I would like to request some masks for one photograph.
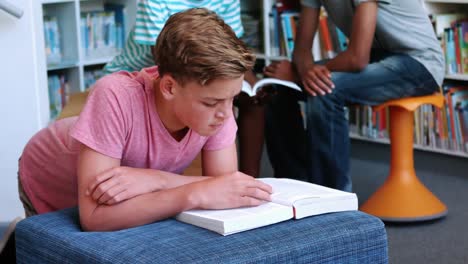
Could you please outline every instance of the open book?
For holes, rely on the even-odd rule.
[[[242,89],[241,91],[246,93],[250,96],[254,96],[257,94],[258,90],[265,86],[275,84],[285,86],[290,88],[301,92],[302,90],[296,83],[289,81],[273,78],[264,78],[255,83],[256,84],[252,87],[249,83],[244,80],[243,82]]]
[[[232,234],[288,220],[293,218],[300,219],[305,217],[327,213],[353,210],[357,210],[358,206],[358,202],[356,194],[333,189],[310,183],[289,179],[263,178],[258,179],[272,186],[273,190],[272,198],[272,202],[266,203],[256,207],[242,208],[219,210],[192,210],[183,212],[175,216],[177,220],[207,229],[226,236]]]

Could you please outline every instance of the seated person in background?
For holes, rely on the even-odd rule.
[[[170,17],[158,37],[155,48],[155,55],[158,66],[145,68],[139,72],[122,71],[105,76],[95,84],[79,117],[72,117],[59,120],[37,133],[26,146],[19,163],[19,180],[21,197],[27,216],[44,213],[78,205],[81,224],[85,231],[115,230],[142,225],[173,216],[183,211],[196,208],[215,209],[255,206],[270,200],[271,187],[238,171],[235,139],[237,127],[233,116],[232,105],[234,98],[240,91],[245,72],[252,70],[255,57],[227,24],[213,12],[196,8],[175,14]],[[179,175],[202,150],[204,176],[185,176]]]
[[[136,25],[132,28],[122,52],[104,67],[105,73],[111,73],[123,70],[130,71],[139,71],[143,68],[155,65],[154,57],[152,51],[156,39],[169,16],[175,13],[191,8],[206,8],[218,14],[227,24],[231,26],[238,37],[242,36],[244,31],[241,21],[239,0],[215,0],[211,1],[189,0],[175,2],[172,0],[142,0],[138,2],[136,18]],[[242,172],[255,177],[259,176],[261,155],[263,150],[264,118],[264,108],[249,97],[244,94],[240,94],[235,103],[239,109],[237,121],[239,126],[239,165]],[[253,86],[257,80],[252,70],[245,73],[245,80]]]
[[[306,93],[301,94],[288,89],[279,89],[278,93],[266,107],[266,123],[265,128],[268,153],[277,177],[291,177],[350,192],[352,188],[349,172],[349,147],[348,122],[345,117],[344,107],[346,103],[377,105],[386,101],[403,97],[427,95],[437,91],[442,82],[444,74],[444,59],[441,48],[425,10],[418,1],[396,0],[347,0],[343,1],[325,0],[302,0],[298,31],[293,54],[293,72],[287,62],[274,63],[265,69],[265,74],[272,77],[294,79],[303,86]],[[315,64],[311,51],[319,19],[320,7],[323,5],[333,23],[349,38],[348,48],[330,60]],[[306,100],[306,129],[305,131],[297,100]]]

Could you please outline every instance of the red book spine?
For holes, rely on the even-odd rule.
[[[329,30],[326,16],[321,16],[319,20],[320,34],[322,38],[323,46],[325,53],[327,56],[327,58],[332,58],[333,56],[333,48]]]
[[[456,69],[457,73],[462,73],[461,58],[460,39],[461,36],[459,36],[459,24],[457,24],[453,27],[454,33],[454,39],[455,49]]]

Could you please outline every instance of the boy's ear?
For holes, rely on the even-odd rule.
[[[172,99],[174,95],[175,87],[177,84],[177,83],[173,77],[167,74],[166,74],[160,79],[160,83],[159,88],[162,94],[166,100],[168,100]]]

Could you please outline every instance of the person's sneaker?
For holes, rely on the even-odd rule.
[[[14,231],[17,223],[23,219],[22,217],[18,217],[13,220],[10,223],[6,228],[7,229],[1,230],[0,228],[0,263],[15,263],[16,253]]]

